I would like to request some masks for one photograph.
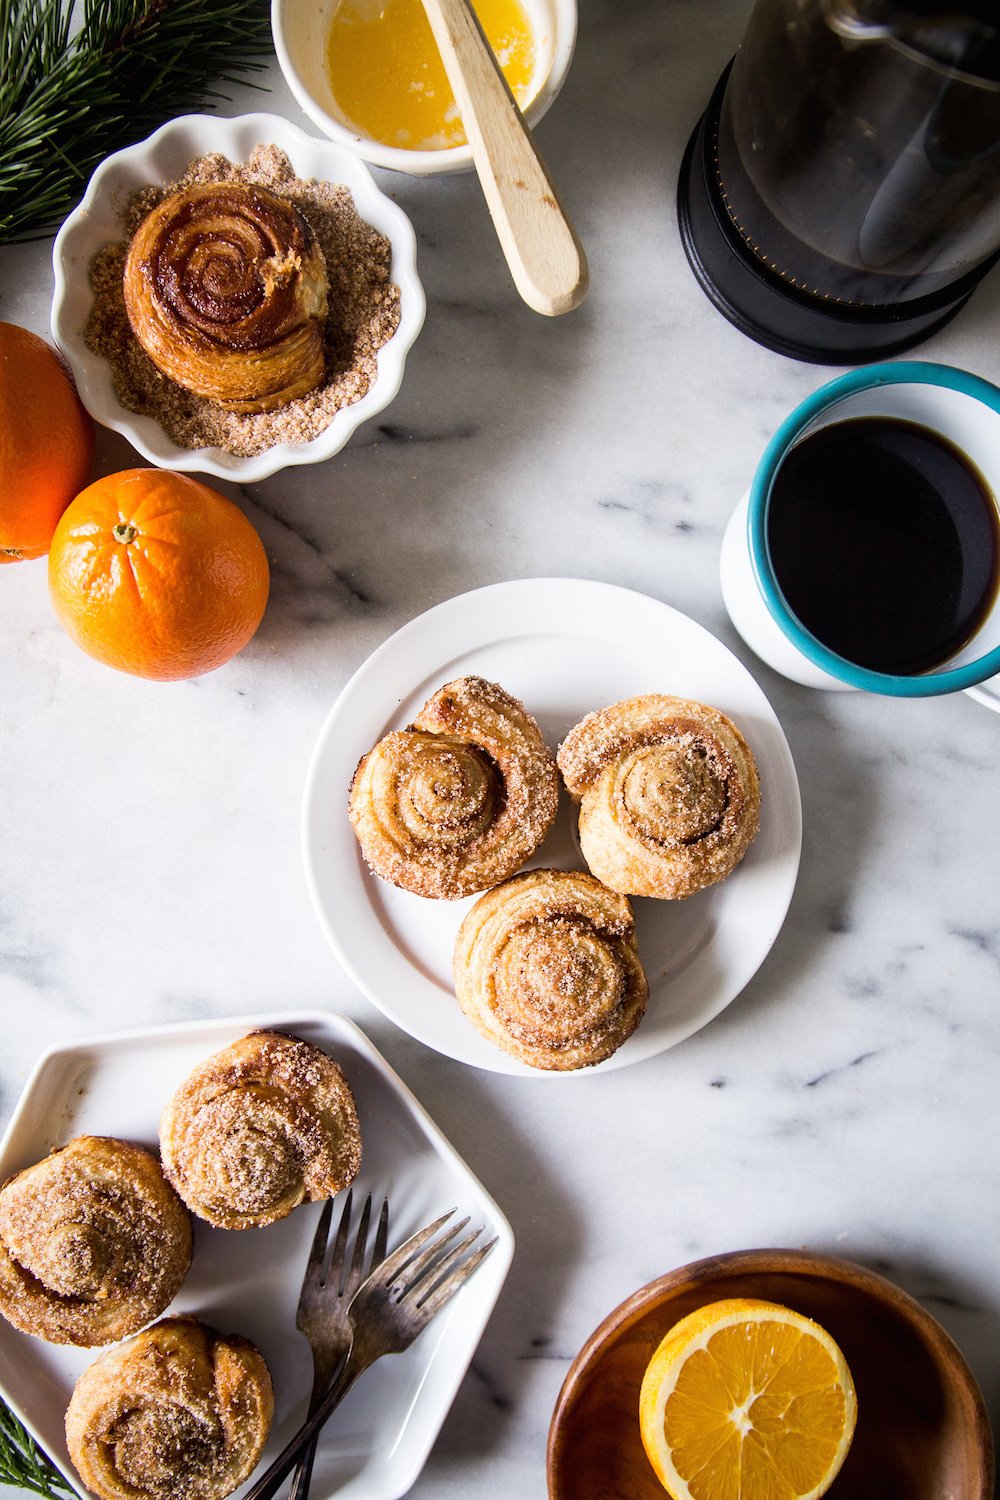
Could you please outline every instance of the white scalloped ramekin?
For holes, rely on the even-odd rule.
[[[400,388],[407,355],[424,321],[425,297],[416,272],[416,238],[404,212],[378,188],[362,159],[327,139],[312,138],[285,119],[264,113],[230,118],[202,115],[184,115],[166,124],[146,140],[109,156],[94,172],[82,202],[64,221],[53,248],[55,286],[51,320],[52,338],[70,365],[81,399],[95,420],[125,436],[141,455],[158,467],[208,474],[238,483],[258,481],[286,467],[323,461],[341,450],[359,426],[388,407]],[[241,163],[261,144],[277,146],[287,154],[298,177],[345,184],[350,190],[360,217],[388,239],[392,247],[390,277],[400,290],[400,326],[377,353],[377,376],[364,397],[338,411],[330,425],[307,443],[280,443],[256,455],[238,458],[217,447],[186,449],[175,445],[154,418],[126,410],[117,399],[109,363],[86,347],[82,335],[93,300],[88,267],[97,250],[122,236],[118,214],[124,200],[143,186],[175,181],[194,159],[215,151]]]
[[[420,176],[468,170],[473,168],[472,149],[467,145],[435,150],[412,150],[389,146],[364,136],[342,112],[328,79],[325,63],[327,39],[338,0],[271,0],[272,33],[279,63],[288,86],[303,110],[330,138],[375,165]],[[534,35],[537,59],[532,91],[523,114],[532,127],[541,119],[563,86],[574,53],[578,21],[577,0],[524,0]]]

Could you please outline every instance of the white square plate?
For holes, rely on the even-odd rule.
[[[196,1063],[256,1028],[271,1027],[294,1034],[324,1049],[341,1065],[355,1095],[362,1130],[363,1162],[354,1193],[390,1198],[390,1249],[430,1219],[454,1206],[499,1239],[489,1258],[405,1354],[380,1361],[361,1378],[324,1430],[313,1471],[312,1500],[336,1494],[339,1500],[395,1500],[409,1489],[420,1472],[475,1351],[510,1266],[514,1239],[504,1216],[395,1073],[351,1021],[328,1013],[253,1016],[109,1035],[51,1049],[38,1061],[0,1146],[0,1182],[80,1133],[119,1136],[156,1150],[159,1115],[163,1104]],[[193,1268],[169,1311],[195,1313],[215,1328],[248,1336],[266,1357],[275,1386],[275,1420],[262,1464],[270,1463],[304,1418],[313,1370],[308,1346],[294,1325],[302,1274],[321,1206],[309,1205],[264,1230],[222,1231],[196,1220]],[[79,1492],[85,1495],[70,1464],[63,1429],[64,1415],[76,1378],[101,1352],[51,1345],[20,1333],[0,1318],[0,1394]]]

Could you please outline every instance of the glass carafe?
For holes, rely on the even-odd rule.
[[[700,127],[703,185],[719,228],[751,271],[806,306],[810,300],[870,323],[917,320],[899,336],[914,334],[960,305],[1000,251],[1000,0],[956,0],[951,8],[924,0],[757,0],[739,50]],[[718,264],[724,302],[730,274],[710,246],[705,256],[710,281]]]
[[[783,276],[815,295],[875,306],[927,295],[970,273],[1000,246],[1000,45],[996,28],[974,15],[929,16],[917,7],[850,0],[760,0],[734,63],[720,112],[717,167],[720,189],[738,232]]]

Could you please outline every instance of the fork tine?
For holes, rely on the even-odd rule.
[[[421,1259],[422,1263],[413,1275],[408,1268],[406,1284],[401,1293],[401,1297],[408,1297],[416,1293],[418,1302],[441,1280],[472,1246],[483,1232],[483,1225],[446,1250],[444,1241],[433,1248],[440,1253],[433,1258],[428,1250]]]
[[[415,1233],[382,1261],[381,1265],[374,1269],[363,1286],[369,1289],[377,1287],[385,1288],[394,1280],[398,1273],[410,1263],[416,1254],[442,1227],[457,1210],[454,1207]]]
[[[368,1236],[372,1205],[372,1198],[370,1192],[364,1203],[356,1234],[350,1267],[341,1289],[344,1293],[350,1287],[356,1287],[363,1278],[363,1266]]]
[[[346,1197],[322,1284],[327,1285],[333,1277],[338,1284],[342,1275],[346,1252],[346,1246],[353,1206],[353,1189],[349,1189]]]
[[[429,1320],[447,1303],[490,1253],[498,1241],[494,1238],[482,1246],[441,1280],[427,1293],[418,1299],[417,1304],[423,1317]]]
[[[374,1269],[385,1259],[387,1251],[389,1210],[388,1199],[385,1196],[377,1227],[370,1268]]]
[[[327,1199],[319,1218],[307,1261],[303,1284],[303,1293],[315,1290],[322,1285],[324,1264],[326,1255],[330,1225],[332,1217],[332,1199]],[[345,1208],[345,1214],[350,1212],[350,1193]],[[341,1227],[346,1232],[342,1216]]]
[[[449,1226],[442,1233],[411,1257],[401,1266],[399,1275],[396,1280],[406,1283],[400,1295],[415,1285],[438,1259],[449,1244],[469,1223],[469,1216]]]

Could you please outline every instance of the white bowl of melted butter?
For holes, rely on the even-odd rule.
[[[474,165],[462,123],[420,0],[272,0],[272,28],[279,64],[292,93],[307,115],[331,138],[374,165],[420,175],[468,170]],[[561,89],[572,59],[577,33],[577,0],[473,0],[474,8],[511,89],[530,126],[538,122]]]

